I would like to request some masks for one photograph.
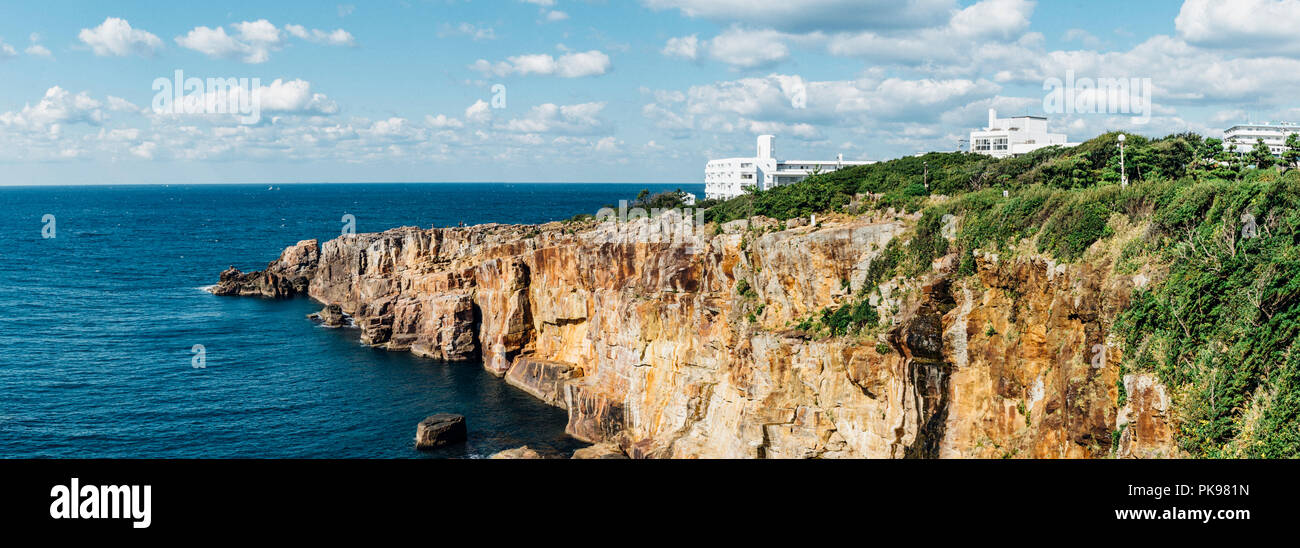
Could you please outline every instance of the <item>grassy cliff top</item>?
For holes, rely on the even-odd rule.
[[[1124,161],[1130,185],[1121,187],[1118,133],[1108,133],[1072,148],[1050,147],[1019,157],[1000,159],[968,153],[933,153],[816,175],[797,183],[724,201],[703,201],[707,221],[721,222],[758,215],[784,219],[857,208],[920,212],[920,220],[903,242],[895,241],[872,267],[874,279],[927,273],[933,259],[956,253],[959,277],[975,273],[975,250],[1014,254],[1028,250],[1065,262],[1084,263],[1101,258],[1099,249],[1119,249],[1118,259],[1104,261],[1119,276],[1159,268],[1158,280],[1136,291],[1130,305],[1106,328],[1122,346],[1121,375],[1140,370],[1156,373],[1173,395],[1180,445],[1197,457],[1300,457],[1300,169],[1273,168],[1274,158],[1255,150],[1225,151],[1221,141],[1184,133],[1153,140],[1129,135]],[[860,307],[855,307],[839,315],[852,319]],[[1294,165],[1300,149],[1283,160]],[[1126,398],[1121,383],[1118,404]]]

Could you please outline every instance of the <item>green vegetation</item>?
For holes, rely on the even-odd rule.
[[[1119,317],[1117,330],[1126,337],[1126,360],[1137,370],[1155,371],[1166,385],[1176,389],[1181,417],[1180,441],[1184,449],[1201,457],[1300,457],[1300,308],[1300,239],[1300,178],[1294,170],[1281,177],[1267,171],[1239,182],[1212,181],[1181,187],[1154,217],[1155,238],[1164,243],[1159,257],[1169,264],[1168,278],[1157,286],[1135,293],[1132,304]]]
[[[1086,261],[1095,244],[1123,237],[1107,250],[1116,275],[1159,272],[1152,284],[1134,292],[1128,307],[1119,312],[1112,332],[1122,340],[1124,361],[1119,364],[1119,405],[1127,400],[1121,377],[1129,373],[1154,373],[1172,394],[1181,448],[1198,457],[1300,457],[1300,171],[1279,169],[1300,164],[1300,135],[1288,138],[1288,150],[1279,161],[1260,144],[1244,150],[1190,133],[1154,139],[1128,135],[1125,167],[1131,185],[1122,188],[1117,133],[1108,133],[1073,148],[1048,147],[1016,158],[998,159],[966,153],[933,153],[816,175],[802,182],[725,201],[704,203],[706,220],[720,222],[760,215],[782,219],[847,210],[852,201],[878,211],[921,213],[911,233],[891,241],[869,268],[860,292],[841,306],[829,307],[798,323],[799,329],[833,336],[852,335],[874,327],[881,320],[867,298],[892,277],[926,273],[934,260],[955,252],[960,276],[974,275],[977,253],[1039,252],[1065,262]]]
[[[1285,165],[1293,167],[1300,167],[1300,134],[1293,133],[1289,135],[1286,141],[1287,150],[1284,152],[1283,157]]]
[[[643,189],[638,193],[637,197],[628,204],[628,209],[641,208],[649,212],[656,209],[660,211],[690,207],[685,205],[686,192],[679,188],[673,191],[664,192],[653,194],[647,189]],[[614,205],[606,205],[610,209],[618,209]],[[710,205],[717,204],[714,200]]]
[[[736,292],[743,297],[749,298],[753,298],[757,297],[757,294],[746,279],[740,279],[736,285]]]

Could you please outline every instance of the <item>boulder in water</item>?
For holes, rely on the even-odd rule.
[[[345,322],[345,317],[340,306],[335,304],[327,305],[327,306],[320,311],[309,315],[308,317],[319,322],[326,327],[341,327]]]
[[[416,448],[421,450],[434,449],[466,441],[467,437],[467,431],[465,417],[457,414],[441,413],[426,418],[417,425]]]
[[[536,451],[525,445],[520,447],[501,451],[491,455],[490,459],[542,459],[543,457]]]

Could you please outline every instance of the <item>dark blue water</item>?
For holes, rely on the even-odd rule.
[[[635,196],[642,187],[655,191],[679,188],[702,195],[702,185],[476,184],[356,184],[348,185],[134,186],[108,187],[0,188],[0,457],[164,458],[283,457],[477,457],[524,444],[558,456],[582,445],[564,434],[565,412],[540,402],[485,372],[479,363],[443,363],[361,346],[354,330],[320,328],[304,317],[320,307],[308,299],[281,301],[213,296],[203,291],[227,266],[260,270],[285,247],[305,238],[329,239],[339,234],[345,213],[355,216],[357,232],[379,231],[396,226],[443,226],[489,222],[532,223],[563,219]],[[428,453],[413,450],[415,424],[436,412],[462,413],[468,418],[469,443]],[[204,345],[206,368],[192,367],[193,345]],[[55,238],[42,238],[45,214],[54,214]]]

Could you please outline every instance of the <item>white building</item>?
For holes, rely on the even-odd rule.
[[[988,126],[984,130],[971,132],[969,142],[970,152],[984,154],[1000,158],[1023,154],[1042,148],[1055,145],[1076,146],[1078,143],[1069,143],[1067,135],[1048,132],[1047,118],[1038,116],[1020,116],[1009,118],[997,118],[996,110],[990,109]]]
[[[1275,156],[1281,156],[1287,148],[1286,143],[1287,137],[1292,134],[1300,133],[1300,124],[1282,122],[1278,123],[1243,124],[1235,125],[1224,131],[1224,146],[1226,150],[1231,150],[1233,145],[1237,145],[1236,152],[1240,154],[1248,154],[1256,144],[1258,139],[1262,139]]]
[[[851,166],[874,164],[870,161],[844,161],[841,154],[834,160],[813,161],[799,160],[777,160],[774,135],[762,135],[757,138],[757,157],[710,160],[705,169],[706,199],[730,199],[744,194],[744,187],[755,187],[760,190],[766,190],[782,185],[800,181],[816,172],[825,173]]]

